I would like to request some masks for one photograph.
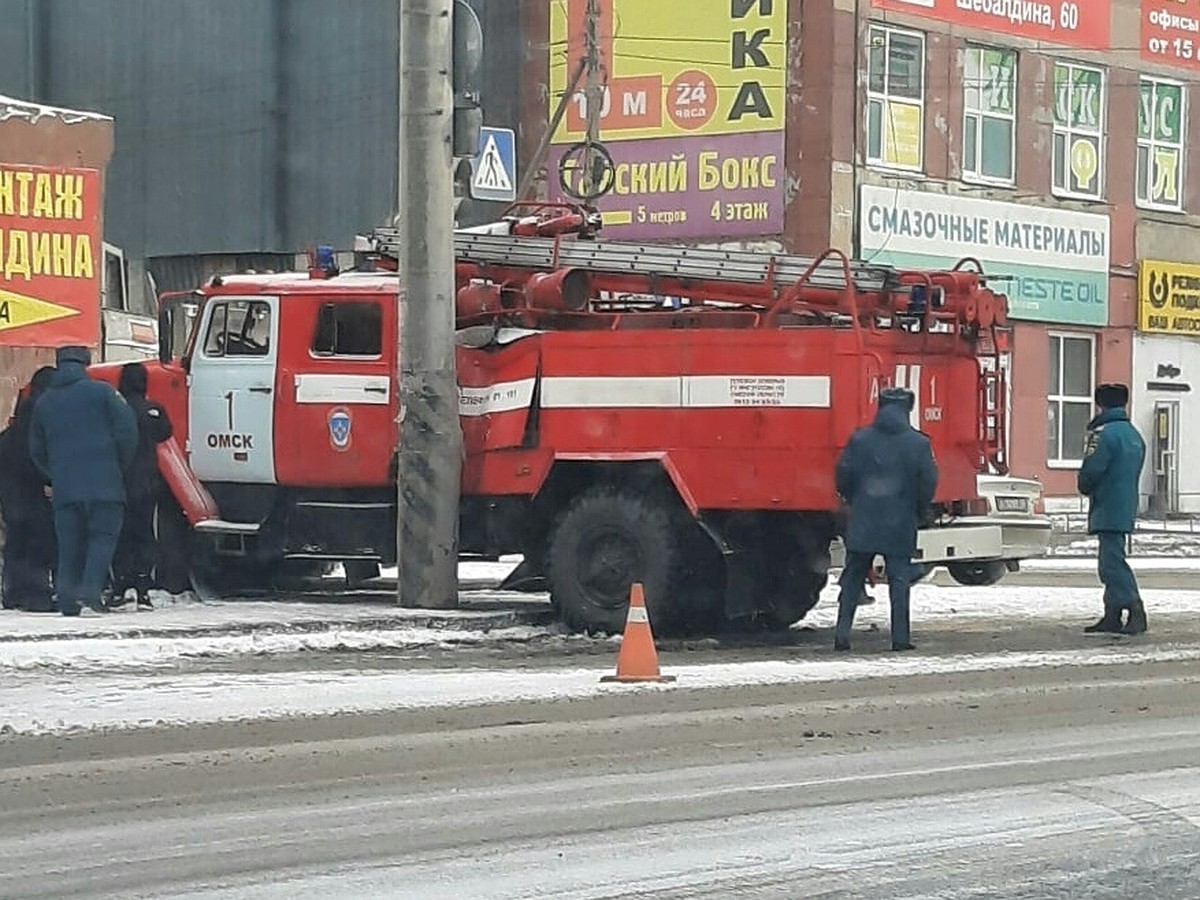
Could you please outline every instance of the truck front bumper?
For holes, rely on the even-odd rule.
[[[973,527],[999,525],[1002,533],[1002,546],[1000,555],[992,558],[1010,561],[1044,557],[1048,554],[1052,533],[1052,523],[1048,518],[1032,516],[1007,518],[991,517],[964,518],[955,521],[955,525]]]
[[[918,550],[913,562],[920,564],[941,564],[963,561],[1012,561],[1045,556],[1049,547],[1052,527],[1049,519],[1037,517],[1005,519],[986,517],[957,519],[953,525],[923,529],[918,532]],[[831,545],[831,564],[835,569],[844,566],[845,550],[839,538]]]

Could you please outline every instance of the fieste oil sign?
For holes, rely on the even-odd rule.
[[[100,172],[92,169],[35,167],[0,163],[0,346],[53,347],[75,344],[94,346],[100,341],[100,283],[102,260],[100,241],[101,203]]]
[[[1109,49],[1111,45],[1112,0],[871,0],[871,7],[929,17],[965,27],[970,27],[1010,36],[1087,49]]]

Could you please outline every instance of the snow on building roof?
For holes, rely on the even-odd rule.
[[[0,95],[0,122],[16,119],[23,119],[35,125],[44,118],[56,118],[69,125],[87,121],[102,122],[113,122],[111,117],[96,112],[75,110],[40,104]]]

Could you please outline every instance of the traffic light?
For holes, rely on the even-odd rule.
[[[478,16],[465,0],[455,0],[453,11],[453,49],[452,72],[454,98],[453,153],[455,157],[473,157],[478,153],[482,121],[480,73],[483,51],[483,32]]]

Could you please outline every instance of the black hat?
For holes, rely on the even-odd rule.
[[[89,348],[82,346],[65,346],[57,349],[56,354],[56,364],[61,365],[67,362],[79,363],[86,366],[91,364],[91,354]]]
[[[142,397],[146,395],[148,384],[148,373],[145,365],[137,361],[127,363],[122,366],[118,382],[118,391],[126,397],[133,396]]]
[[[915,404],[915,394],[911,391],[904,388],[894,387],[883,390],[880,394],[880,404],[904,404],[907,410],[911,411]]]
[[[1098,406],[1105,409],[1125,407],[1129,400],[1129,387],[1123,384],[1111,383],[1100,385],[1095,392],[1095,401]]]

